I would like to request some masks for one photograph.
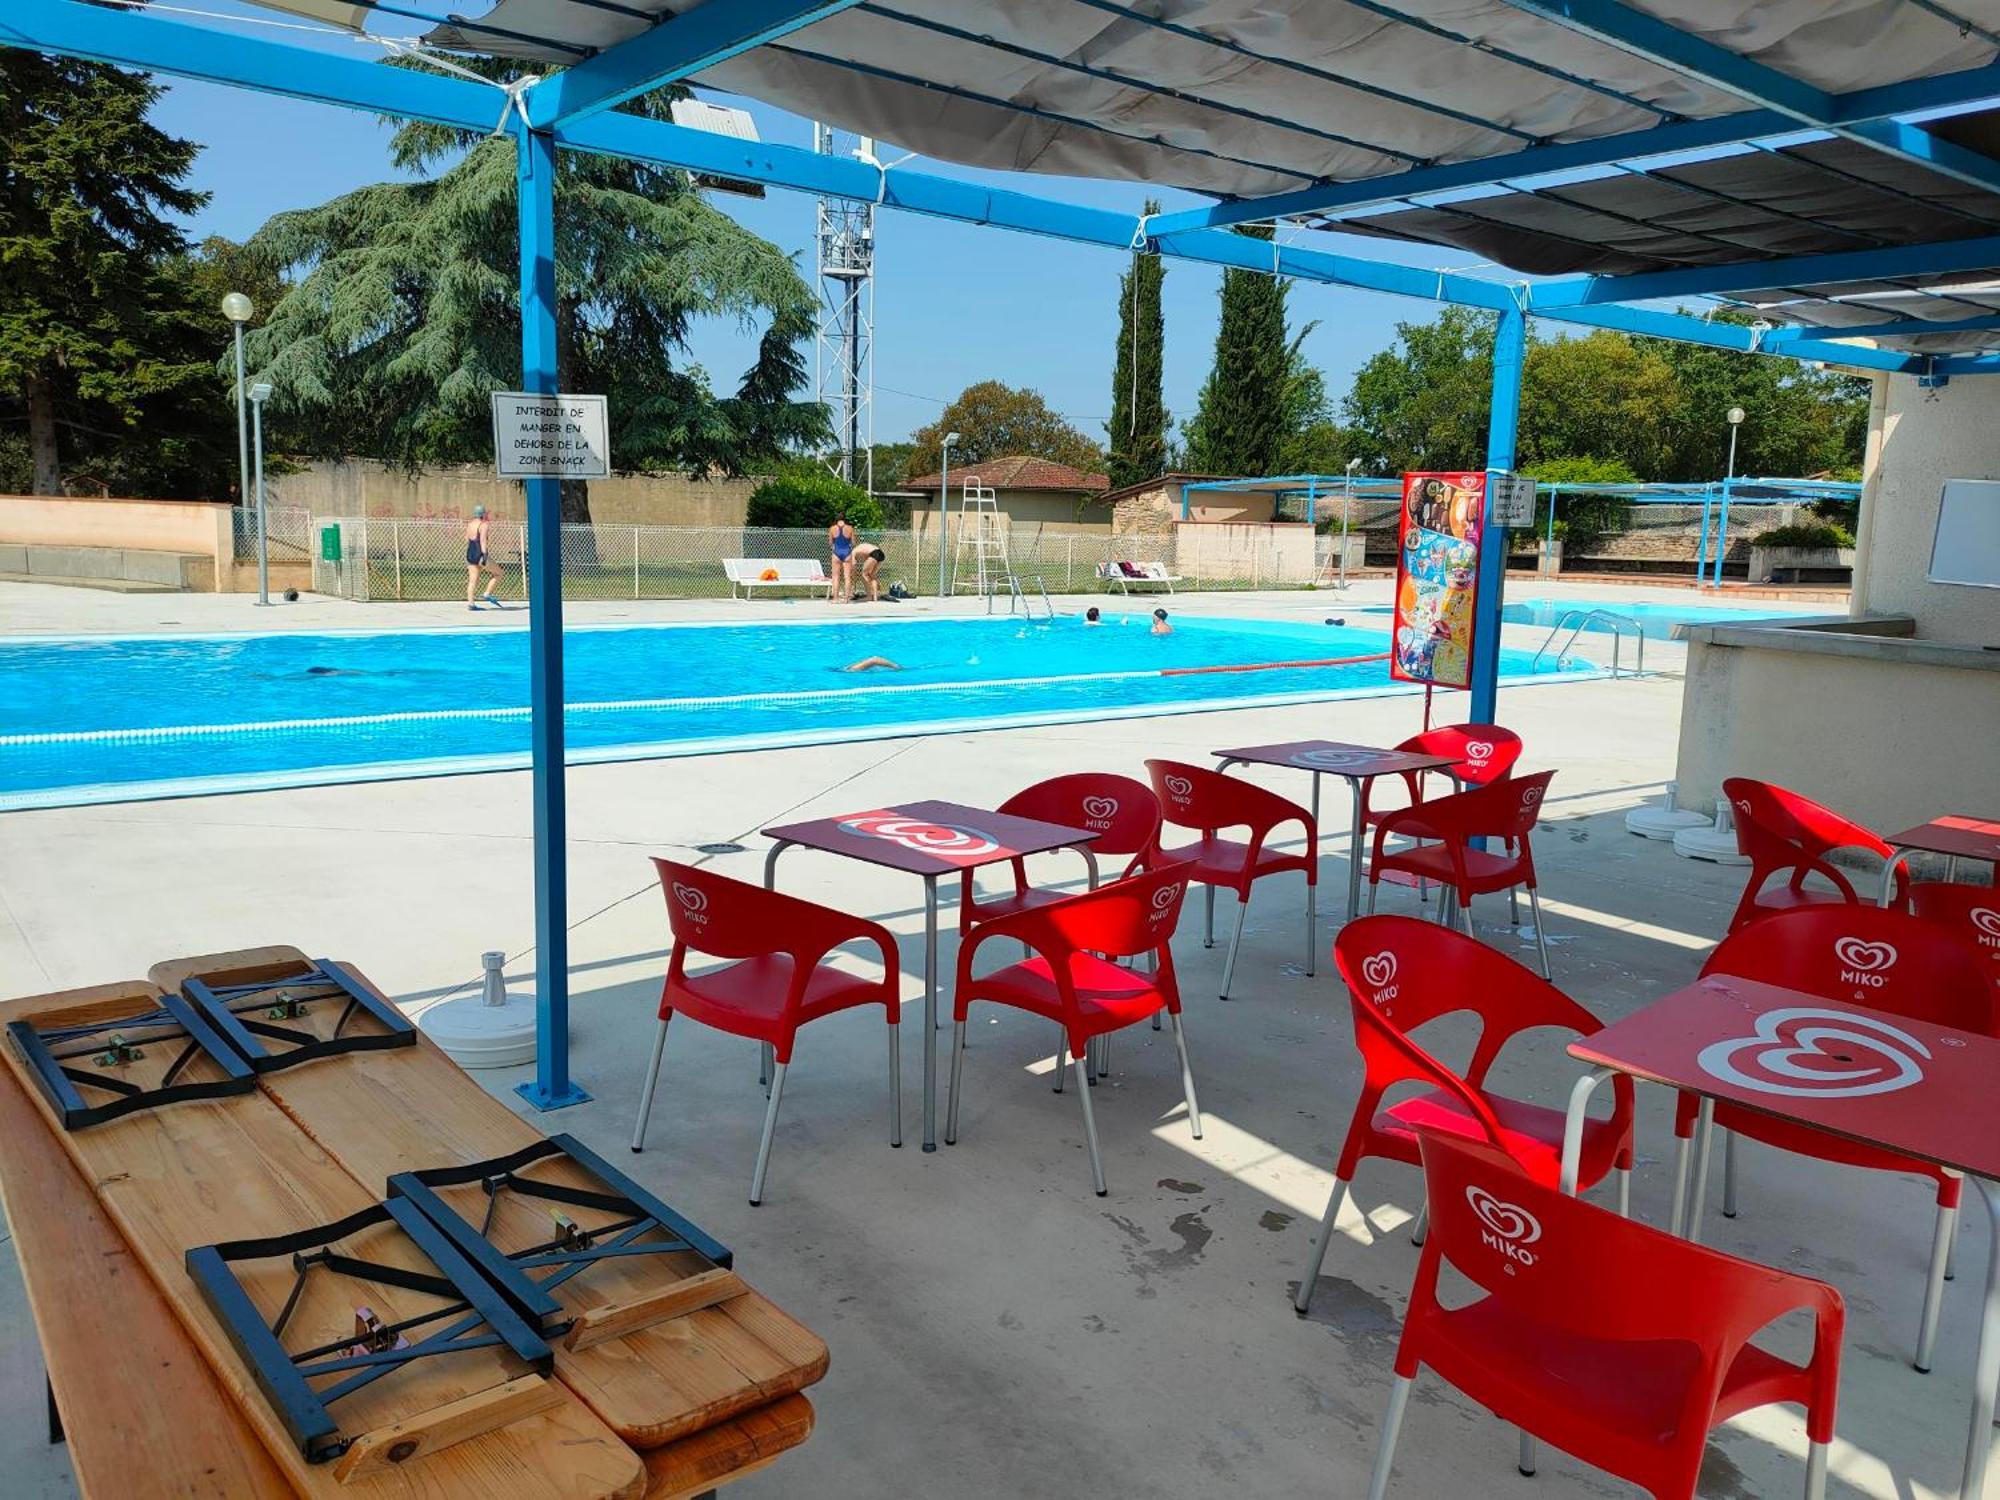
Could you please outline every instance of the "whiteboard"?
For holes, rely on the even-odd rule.
[[[1950,479],[1943,484],[1937,527],[1928,576],[1931,582],[2000,588],[2000,480]]]

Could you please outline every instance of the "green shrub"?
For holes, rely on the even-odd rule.
[[[747,521],[748,526],[824,530],[844,511],[856,531],[880,530],[884,520],[880,504],[863,489],[845,481],[816,464],[803,462],[789,466],[753,492],[748,502]]]
[[[1814,522],[1798,522],[1768,530],[1753,537],[1752,546],[1771,548],[1833,549],[1852,548],[1855,544],[1853,534],[1843,526],[1831,522],[1818,521]]]

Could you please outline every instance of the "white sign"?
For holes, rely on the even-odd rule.
[[[1536,485],[1532,477],[1494,470],[1488,472],[1489,524],[1511,528],[1533,528]]]
[[[495,392],[492,397],[497,476],[501,478],[554,477],[568,479],[607,478],[610,472],[606,398],[601,395],[542,395],[518,392]]]

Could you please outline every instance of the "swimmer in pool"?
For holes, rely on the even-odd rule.
[[[900,665],[889,659],[879,656],[870,656],[850,664],[840,670],[847,672],[862,672],[872,670],[880,670],[901,671]]]
[[[859,563],[861,580],[866,589],[869,602],[873,603],[880,602],[879,572],[887,556],[879,544],[862,540],[856,544],[851,555],[850,568]]]
[[[1167,611],[1163,608],[1156,608],[1153,612],[1153,622],[1150,628],[1150,634],[1157,636],[1169,635],[1173,633],[1173,628],[1168,622]]]
[[[1099,607],[1091,606],[1086,611],[1084,619],[1085,626],[1098,626],[1102,624],[1100,611]]]
[[[851,559],[855,546],[856,534],[843,509],[828,530],[832,561],[833,584],[831,597],[839,602],[851,602],[853,583],[853,571]]]
[[[493,581],[480,597],[497,608],[502,607],[492,590],[504,580],[501,568],[490,559],[490,523],[485,506],[476,506],[465,530],[465,560],[468,571],[466,596],[468,608],[474,610],[480,608],[474,597],[482,574],[490,574]]]

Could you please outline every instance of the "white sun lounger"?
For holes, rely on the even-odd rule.
[[[1164,564],[1156,562],[1137,565],[1140,571],[1138,576],[1129,575],[1118,561],[1100,564],[1098,572],[1101,580],[1129,595],[1132,587],[1164,586],[1169,594],[1174,593],[1174,585],[1184,580],[1181,576],[1169,574]]]
[[[831,591],[833,581],[818,559],[756,559],[731,558],[723,560],[724,571],[732,588],[732,598],[749,597],[758,589],[785,588],[802,588]],[[776,576],[766,578],[767,572]]]

